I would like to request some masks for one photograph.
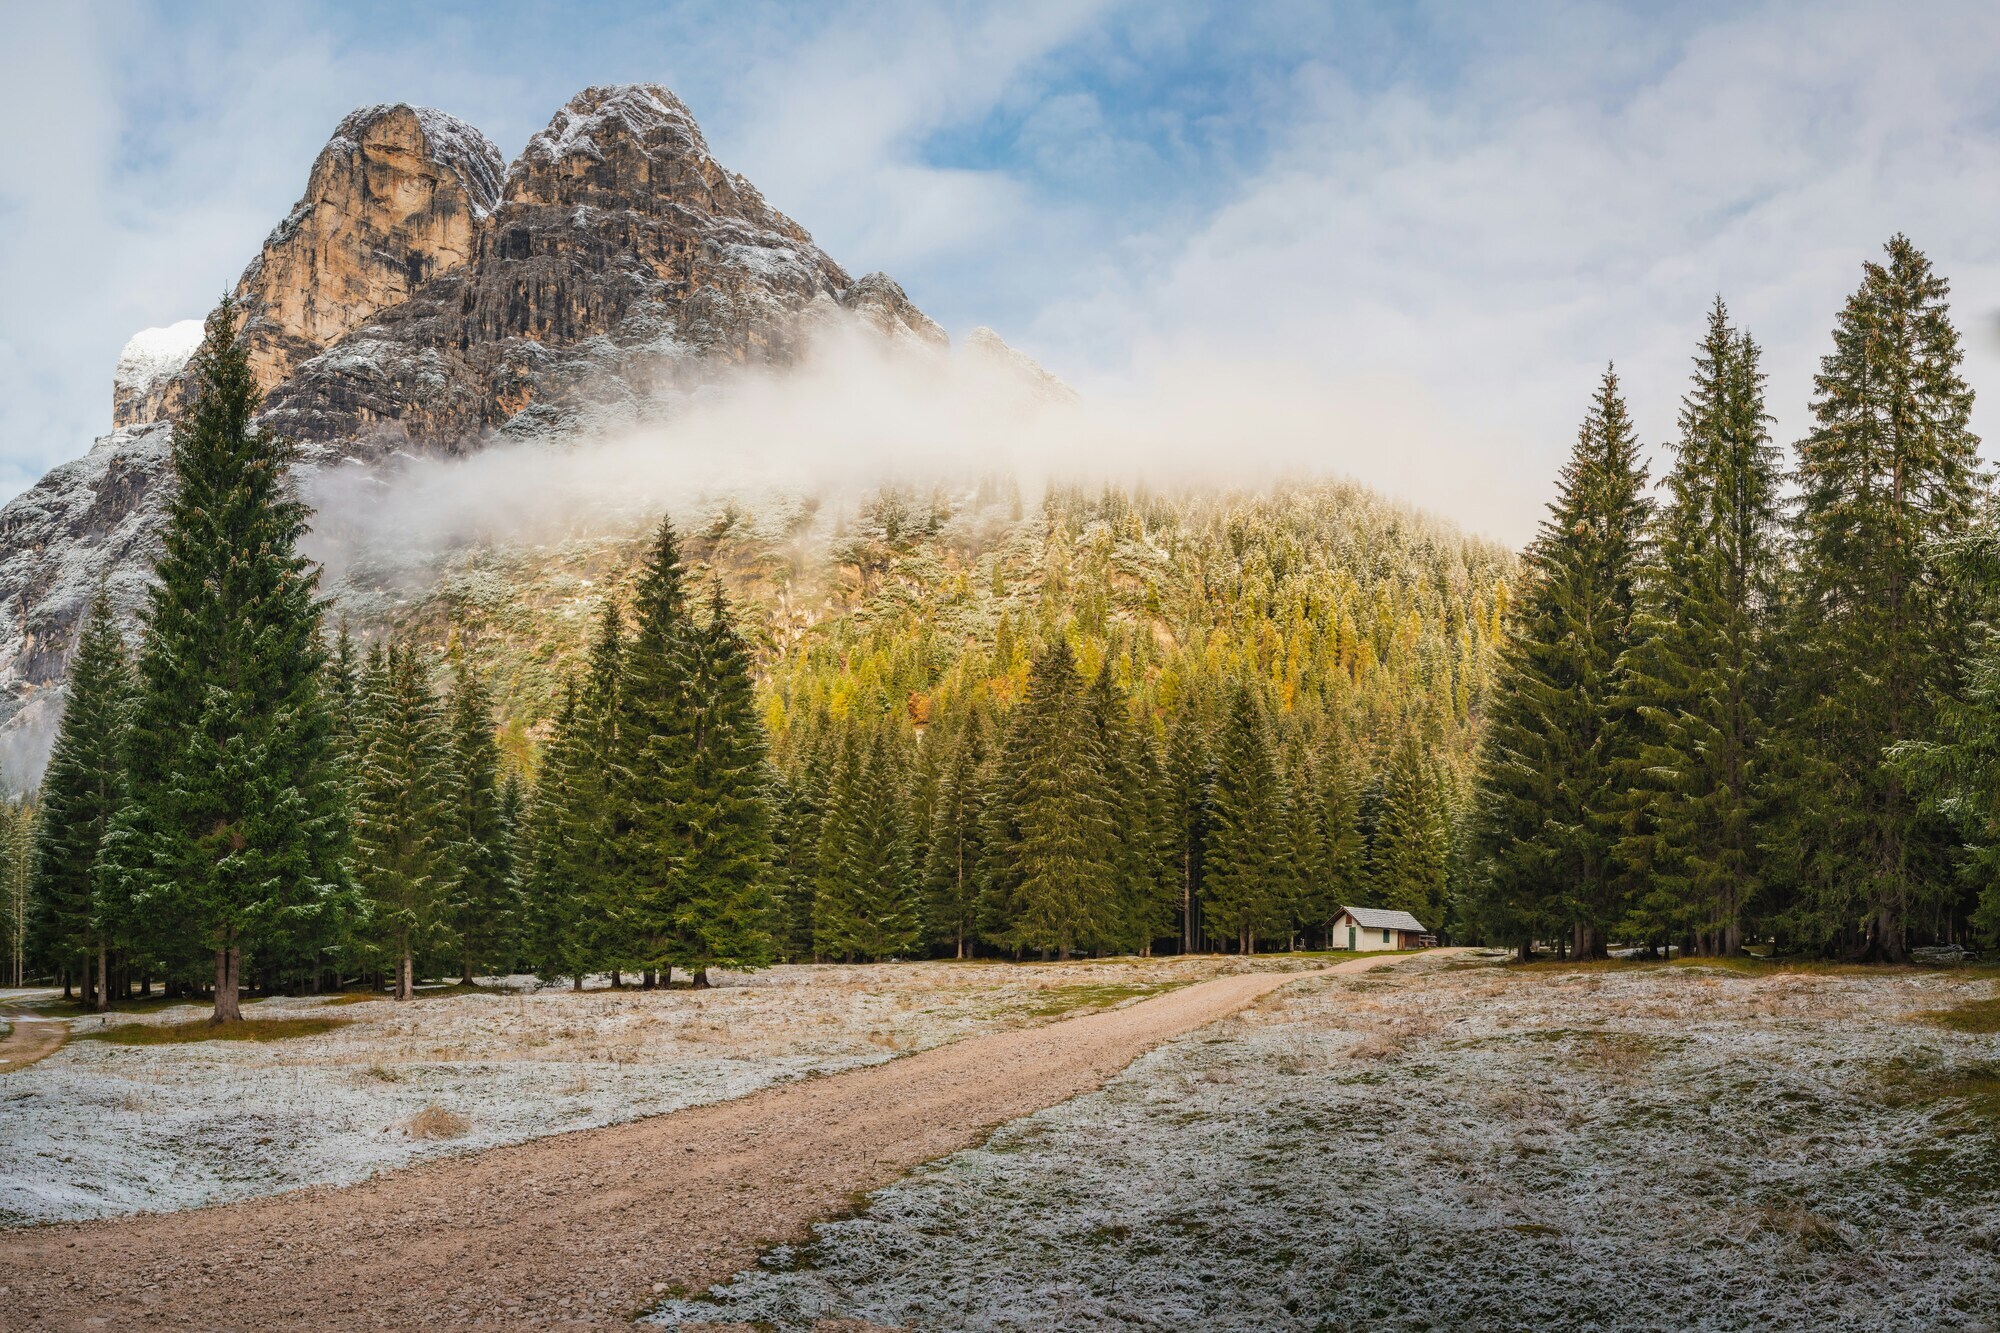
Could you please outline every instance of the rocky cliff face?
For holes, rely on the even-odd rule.
[[[592,87],[569,101],[509,167],[480,131],[438,111],[399,105],[363,108],[344,119],[313,165],[304,195],[247,267],[234,293],[243,313],[241,332],[267,392],[262,424],[298,440],[308,466],[374,461],[400,451],[465,452],[498,438],[546,438],[663,415],[730,365],[791,363],[818,329],[846,319],[897,343],[943,348],[947,337],[883,274],[853,279],[746,180],[717,164],[689,110],[663,87]],[[119,360],[112,430],[84,458],[58,468],[0,512],[0,717],[18,729],[36,692],[60,680],[77,616],[102,578],[128,613],[142,600],[162,500],[170,481],[168,420],[179,405],[190,326],[142,333]]]
[[[477,129],[435,110],[398,105],[361,108],[343,120],[313,166],[305,194],[247,268],[234,292],[246,315],[241,332],[266,392],[286,382],[299,365],[322,352],[380,311],[402,303],[432,278],[458,268],[472,258],[480,227],[498,205],[505,168],[500,151]]]
[[[635,418],[711,377],[719,364],[791,359],[818,319],[847,302],[883,330],[941,342],[943,334],[880,275],[856,283],[794,222],[769,207],[751,183],[717,165],[688,110],[663,88],[590,88],[566,105],[507,170],[500,200],[474,233],[467,262],[444,270],[319,355],[274,389],[267,408],[271,424],[303,440],[341,440],[343,457],[370,456],[408,447],[473,449],[496,434],[551,435],[621,417]]]

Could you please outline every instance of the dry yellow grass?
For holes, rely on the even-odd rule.
[[[460,1138],[470,1131],[471,1123],[465,1116],[432,1104],[416,1114],[403,1126],[409,1138],[421,1140],[448,1140]]]

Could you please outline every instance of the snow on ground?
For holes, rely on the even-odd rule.
[[[1750,972],[1714,966],[1537,968],[1405,965],[1382,974],[1301,982],[1249,1011],[1149,1053],[1104,1089],[1004,1127],[983,1146],[942,1160],[869,1197],[857,1216],[821,1225],[809,1246],[780,1249],[706,1298],[673,1301],[654,1316],[662,1324],[739,1321],[792,1329],[835,1318],[927,1329],[1994,1328],[2000,1315],[2000,1037],[1948,1030],[1919,1015],[1993,995],[1991,973]]]
[[[221,1041],[132,1046],[87,1039],[103,1019],[73,1019],[76,1040],[36,1065],[0,1076],[0,1223],[38,1222],[180,1208],[322,1183],[350,1183],[416,1158],[488,1147],[733,1098],[790,1079],[871,1064],[977,1032],[1041,1021],[1084,1007],[1100,1007],[1240,967],[1235,960],[1210,958],[1038,965],[924,963],[866,967],[798,966],[733,977],[709,991],[539,990],[525,977],[486,993],[429,995],[407,1004],[277,998],[245,1006],[248,1018],[321,1016],[349,1021],[336,1031],[269,1042]],[[411,1132],[411,1121],[432,1107],[466,1118],[465,1133],[447,1140]],[[206,1016],[205,1006],[179,1005],[140,1015],[113,1014],[111,1023],[177,1023]],[[1324,959],[1258,959],[1259,968],[1321,966]]]

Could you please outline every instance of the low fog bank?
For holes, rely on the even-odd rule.
[[[67,693],[66,686],[43,688],[25,702],[0,731],[0,792],[11,798],[17,798],[38,788],[51,755],[65,708]]]
[[[1079,395],[995,343],[972,338],[948,354],[841,327],[822,337],[802,364],[786,372],[741,369],[693,392],[651,403],[642,421],[553,440],[499,442],[469,456],[400,456],[381,466],[348,465],[300,474],[304,497],[318,512],[304,552],[325,566],[327,590],[356,610],[428,591],[454,551],[548,546],[573,538],[634,533],[666,512],[687,520],[730,498],[777,513],[800,512],[799,497],[816,497],[822,525],[880,486],[961,487],[980,478],[1009,477],[1031,498],[1048,482],[1265,487],[1282,479],[1351,478],[1427,512],[1476,522],[1507,511],[1495,500],[1498,459],[1484,468],[1436,467],[1454,433],[1410,385],[1324,381],[1308,371],[1267,364],[1166,364]],[[0,727],[0,785],[18,794],[38,784],[61,718],[62,692],[47,689]]]
[[[1427,466],[1448,426],[1420,411],[1421,397],[1404,386],[1378,382],[1335,384],[1273,365],[1157,367],[1143,378],[1097,386],[1084,398],[1004,352],[972,341],[947,355],[847,330],[821,340],[801,365],[785,372],[745,370],[658,406],[653,419],[559,441],[500,442],[468,456],[401,457],[382,467],[345,466],[309,477],[306,496],[320,513],[307,552],[327,566],[328,583],[420,575],[427,560],[467,547],[545,544],[579,536],[631,530],[664,512],[685,514],[714,496],[781,493],[834,497],[885,485],[949,485],[980,476],[1011,476],[1032,496],[1046,482],[1265,485],[1284,477],[1348,477],[1438,514],[1493,512],[1491,487],[1474,474]]]

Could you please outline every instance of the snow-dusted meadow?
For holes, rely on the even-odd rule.
[[[352,1183],[384,1168],[440,1153],[461,1152],[728,1099],[783,1081],[870,1064],[969,1035],[1125,1001],[1237,967],[1227,959],[1161,960],[1057,965],[921,964],[781,967],[748,976],[724,975],[711,991],[535,990],[525,977],[485,994],[428,995],[408,1004],[276,998],[245,1005],[247,1018],[324,1017],[346,1021],[335,1031],[268,1042],[218,1041],[132,1046],[88,1039],[98,1017],[71,1020],[78,1038],[39,1063],[0,1076],[0,1225],[182,1208],[313,1184]],[[188,1005],[109,1017],[110,1023],[184,1023],[205,1016],[206,1007]],[[1319,960],[1260,962],[1305,967]]]
[[[1146,1055],[1104,1089],[1027,1118],[869,1198],[856,1216],[822,1225],[809,1247],[779,1250],[708,1298],[672,1302],[659,1322],[799,1327],[837,1318],[925,1329],[1710,1328],[1994,1328],[2000,1320],[2000,1035],[1947,1028],[1923,1014],[1993,997],[1993,973],[1763,972],[1704,966],[1517,969],[1403,966],[1360,977],[1303,981],[1246,1012]]]

